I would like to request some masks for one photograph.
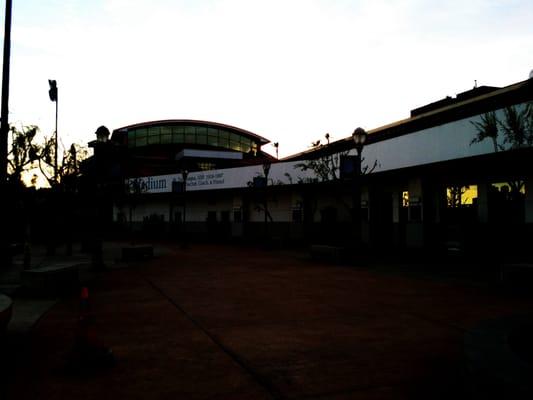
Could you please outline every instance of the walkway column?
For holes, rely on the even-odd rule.
[[[369,186],[361,186],[359,193],[360,197],[359,209],[354,210],[356,217],[359,216],[360,222],[359,229],[361,229],[360,236],[361,243],[365,245],[370,245],[370,224],[372,223],[370,215],[370,208],[371,206],[370,201]]]
[[[530,178],[525,180],[525,193],[526,191],[525,198],[525,223],[529,224],[533,224],[533,178]]]
[[[406,243],[407,247],[421,247],[424,245],[423,218],[423,201],[422,180],[419,178],[413,178],[408,181],[409,204],[408,223],[406,229]]]
[[[400,218],[400,213],[402,205],[402,189],[395,189],[392,193],[392,209],[393,207],[392,213],[393,233],[393,243],[392,243],[395,248],[400,248],[403,244],[402,236],[400,231],[401,227],[400,223],[401,216]]]
[[[478,183],[477,188],[477,195],[478,193],[477,202],[477,216],[478,222],[483,223],[487,223],[489,218],[488,219],[489,211],[489,206],[488,202],[490,183]]]
[[[244,220],[243,200],[242,195],[237,195],[233,197],[232,206],[233,215],[231,217],[231,236],[234,238],[242,238],[244,234],[244,229],[243,218]]]

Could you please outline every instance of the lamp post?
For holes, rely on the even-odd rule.
[[[9,117],[8,113],[9,93],[10,69],[11,31],[12,9],[12,0],[6,0],[4,25],[3,55],[2,84],[0,114],[1,123],[0,126],[0,190],[4,199],[7,192],[8,141],[9,129]],[[2,222],[3,226],[0,229],[0,265],[11,265],[11,257],[8,243],[10,239],[11,221],[8,209],[4,205],[3,209]]]
[[[181,172],[183,183],[183,206],[182,227],[182,236],[183,234],[182,243],[182,247],[185,248],[187,247],[186,234],[186,199],[187,183],[187,179],[189,172],[187,169],[183,169]]]
[[[354,175],[354,196],[353,200],[354,214],[354,220],[355,240],[357,245],[360,245],[361,239],[361,182],[362,168],[361,170],[362,159],[361,155],[367,138],[367,133],[363,128],[357,127],[352,134],[352,139],[355,145],[355,148],[357,152]]]
[[[264,188],[264,235],[265,243],[268,237],[268,220],[267,199],[267,195],[268,177],[271,165],[270,163],[264,163],[263,166],[264,177],[265,181]]]
[[[359,127],[354,130],[352,135],[352,139],[355,145],[357,153],[357,157],[356,174],[357,176],[361,175],[361,163],[362,161],[361,154],[367,138],[367,132],[363,128]]]
[[[49,87],[50,85],[49,94],[50,100],[55,103],[56,107],[55,114],[55,155],[54,174],[54,178],[56,185],[58,182],[58,95],[57,80],[49,80]]]
[[[1,99],[1,114],[0,137],[0,184],[3,185],[7,183],[7,159],[8,151],[9,117],[8,113],[9,93],[10,69],[11,32],[12,6],[12,0],[6,0],[5,17],[5,28],[4,35],[3,58],[2,86]]]

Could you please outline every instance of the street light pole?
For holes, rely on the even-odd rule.
[[[0,191],[3,197],[2,208],[2,228],[0,228],[0,265],[11,265],[11,257],[8,244],[11,226],[11,218],[9,218],[9,209],[6,205],[10,203],[10,200],[4,201],[8,192],[7,187],[8,173],[7,175],[8,157],[9,111],[8,107],[9,99],[10,63],[11,36],[12,4],[12,0],[6,0],[5,17],[5,27],[3,53],[3,62],[2,85],[0,115],[1,120],[0,129]]]
[[[1,110],[0,143],[0,184],[3,185],[7,183],[7,166],[8,144],[9,121],[8,114],[10,70],[11,29],[12,9],[12,0],[6,0],[5,21],[5,28],[3,54],[3,73],[2,77]]]
[[[54,174],[54,178],[56,185],[58,182],[58,95],[57,80],[49,80],[49,87],[50,85],[49,94],[50,100],[55,103],[56,107],[55,114],[55,155]]]

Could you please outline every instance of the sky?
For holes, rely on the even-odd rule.
[[[307,150],[312,142],[329,133],[333,140],[348,137],[358,125],[368,130],[408,117],[411,109],[471,89],[475,85],[504,86],[527,79],[533,67],[533,1],[527,0],[197,0],[13,0],[10,102],[10,123],[39,126],[43,135],[50,136],[54,132],[55,106],[48,97],[48,79],[57,79],[59,91],[59,138],[67,149],[72,142],[85,144],[95,138],[94,131],[103,124],[111,130],[130,124],[161,119],[200,119],[228,124],[251,131],[279,144],[280,157]],[[266,145],[263,149],[275,155],[273,145]],[[4,14],[5,0],[0,3]]]

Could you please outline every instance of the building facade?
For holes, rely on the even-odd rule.
[[[476,250],[493,246],[504,246],[509,249],[522,248],[533,235],[533,132],[533,81],[529,79],[504,88],[480,87],[411,111],[409,118],[370,131],[361,157],[362,175],[353,175],[350,165],[356,154],[351,136],[278,161],[262,152],[260,147],[269,140],[241,129],[203,121],[164,121],[134,125],[115,130],[111,139],[128,156],[122,156],[129,168],[126,178],[127,185],[140,184],[139,190],[123,202],[114,204],[113,220],[137,229],[198,237],[245,239],[275,238],[284,241],[348,244],[360,239],[369,247],[402,249],[411,248]]]

